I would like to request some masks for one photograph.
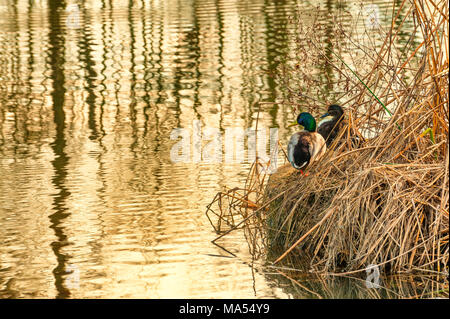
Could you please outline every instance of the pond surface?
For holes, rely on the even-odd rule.
[[[280,85],[272,75],[293,55],[291,44],[297,25],[291,21],[311,21],[311,14],[319,14],[324,26],[333,23],[333,16],[345,11],[344,26],[349,28],[364,6],[363,2],[325,1],[230,1],[226,0],[156,1],[68,1],[64,7],[59,0],[0,0],[0,298],[227,298],[368,297],[364,293],[341,293],[352,289],[368,291],[364,285],[351,286],[335,279],[320,288],[321,279],[305,282],[306,291],[273,270],[252,269],[245,237],[237,233],[221,243],[237,256],[232,256],[210,242],[217,236],[205,215],[205,207],[223,187],[243,186],[251,162],[206,162],[192,154],[183,162],[174,161],[170,151],[177,141],[170,136],[174,128],[181,128],[191,132],[195,123],[225,131],[232,127],[254,128],[259,102],[270,102],[261,107],[260,126],[279,129],[279,138],[283,140],[289,136],[285,123],[294,119],[292,107],[269,103],[277,101]],[[391,1],[374,1],[378,6],[382,23],[389,24]],[[319,32],[329,37],[325,28]]]

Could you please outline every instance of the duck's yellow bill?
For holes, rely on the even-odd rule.
[[[298,123],[296,122],[292,122],[292,123],[288,125],[288,127],[292,127],[298,125]]]

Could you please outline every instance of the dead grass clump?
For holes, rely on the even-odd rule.
[[[417,47],[424,47],[423,55],[416,57],[416,65],[410,65],[407,73],[401,73],[419,50],[414,50],[407,56],[398,54],[395,36],[399,30],[393,29],[388,33],[382,46],[377,52],[375,62],[364,75],[353,74],[356,78],[355,86],[360,88],[359,93],[350,98],[346,106],[347,114],[346,129],[341,131],[341,140],[331,147],[326,156],[318,165],[310,167],[311,174],[307,177],[300,177],[297,173],[275,186],[269,180],[267,200],[291,187],[277,203],[267,220],[269,245],[281,247],[286,250],[276,261],[281,260],[297,246],[311,255],[310,267],[314,270],[331,272],[344,269],[348,271],[363,269],[370,264],[383,265],[395,272],[407,271],[416,269],[438,271],[443,271],[448,262],[448,166],[449,162],[448,139],[448,8],[445,2],[432,6],[426,1],[415,1],[409,12],[414,15],[423,40]],[[356,148],[352,145],[350,137],[370,129],[370,134],[362,134],[368,138]],[[384,84],[370,88],[365,84],[371,82],[372,77],[380,75],[383,69]],[[354,71],[343,58],[337,57],[336,68]]]
[[[309,176],[303,177],[288,166],[282,167],[269,180],[263,193],[262,183],[252,183],[265,180],[257,170],[250,174],[246,189],[242,193],[240,204],[244,211],[228,210],[227,221],[232,216],[240,216],[240,222],[233,224],[220,237],[241,226],[245,230],[251,251],[255,256],[263,252],[281,251],[274,262],[279,262],[289,254],[308,255],[309,270],[319,272],[359,272],[372,263],[392,272],[414,271],[443,272],[448,264],[449,214],[449,188],[448,51],[448,2],[419,1],[413,2],[403,1],[392,15],[391,29],[379,29],[383,40],[372,48],[367,44],[356,43],[349,37],[353,50],[337,47],[336,51],[321,46],[314,27],[304,31],[310,47],[307,51],[322,54],[328,65],[339,71],[340,77],[331,81],[337,87],[347,87],[343,95],[329,102],[337,102],[346,108],[346,122],[334,144],[327,151],[326,156],[308,168]],[[397,42],[403,25],[408,18],[414,22],[414,30],[406,46]],[[298,79],[303,69],[294,67],[283,71],[290,73],[287,78]],[[356,135],[362,142],[356,145],[351,140]],[[317,110],[310,106],[308,110],[316,116]],[[258,195],[249,202],[249,195],[253,193]],[[289,99],[294,108],[301,108]],[[341,35],[338,22],[335,27]],[[213,210],[210,204],[207,215]],[[225,214],[215,214],[221,219]]]

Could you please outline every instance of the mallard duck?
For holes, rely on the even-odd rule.
[[[319,159],[326,151],[326,144],[324,138],[316,132],[316,122],[313,116],[306,112],[298,114],[297,121],[288,126],[293,126],[298,124],[304,127],[305,129],[292,135],[288,144],[288,159],[293,167],[299,170],[303,176],[303,170],[312,162]]]
[[[317,131],[325,140],[328,148],[330,146],[336,137],[342,125],[343,120],[344,116],[344,112],[341,106],[334,104],[328,107],[327,113],[320,117],[324,119],[319,123]]]

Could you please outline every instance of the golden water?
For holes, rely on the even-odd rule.
[[[279,85],[266,71],[276,71],[281,63],[291,55],[292,24],[288,23],[289,15],[307,21],[311,12],[321,12],[325,25],[339,9],[356,16],[363,3],[336,1],[319,1],[315,4],[293,1],[232,1],[226,0],[156,1],[67,1],[79,9],[76,18],[57,0],[0,0],[0,298],[250,298],[254,297],[287,298],[299,295],[261,271],[251,271],[246,241],[240,233],[225,239],[224,246],[237,255],[233,257],[210,242],[216,236],[205,215],[205,207],[222,187],[241,186],[247,175],[250,163],[173,163],[169,157],[171,146],[170,132],[175,128],[191,128],[193,120],[200,120],[203,127],[216,127],[222,131],[231,127],[249,128],[255,125],[257,102],[274,102]],[[267,103],[261,113],[261,127],[279,127],[282,140],[289,135],[284,123],[293,117],[292,108]],[[382,12],[390,11],[390,1],[377,1]]]

